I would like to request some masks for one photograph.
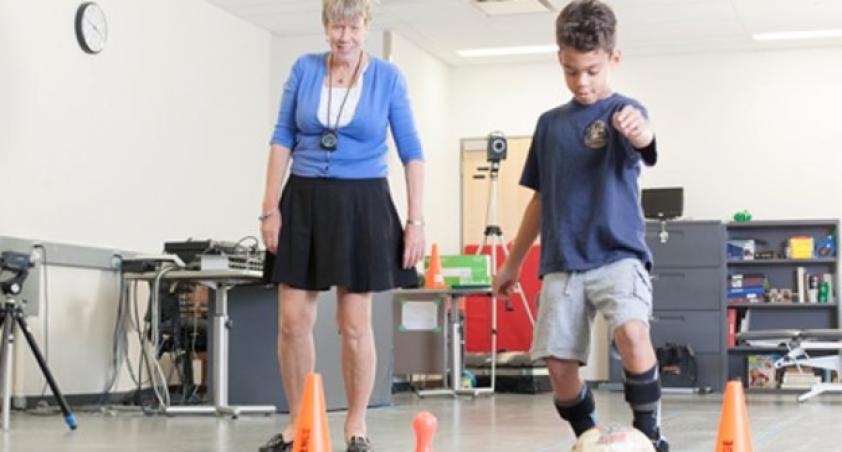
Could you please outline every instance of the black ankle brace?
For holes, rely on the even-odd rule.
[[[553,400],[557,411],[562,418],[569,422],[577,437],[586,431],[596,426],[595,407],[595,403],[591,390],[586,386],[584,386],[576,400],[565,402]]]

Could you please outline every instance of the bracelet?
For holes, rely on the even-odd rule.
[[[274,215],[277,211],[278,210],[270,210],[270,211],[262,213],[257,217],[258,221],[262,222]]]
[[[407,219],[406,224],[408,226],[412,225],[413,226],[424,226],[425,224],[424,220],[422,219],[417,220]]]

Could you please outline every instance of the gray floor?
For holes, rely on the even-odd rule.
[[[0,451],[253,451],[286,420],[285,416],[244,416],[237,420],[201,416],[181,417],[146,416],[132,413],[107,414],[91,412],[77,413],[80,428],[69,433],[60,417],[13,412],[10,432],[1,435]],[[437,415],[439,426],[433,443],[436,451],[568,451],[573,442],[572,433],[555,415],[548,395],[519,395],[499,394],[492,398],[468,399],[431,398],[420,400],[409,394],[396,395],[394,407],[371,409],[369,416],[370,435],[378,451],[412,451],[414,443],[411,422],[416,412],[426,410]],[[791,394],[781,395],[751,394],[749,398],[749,413],[755,451],[842,451],[842,397],[826,396],[798,405]],[[714,445],[721,401],[721,395],[697,396],[667,395],[664,402],[664,427],[675,451],[711,451]],[[602,423],[621,424],[630,422],[630,414],[621,393],[597,391],[598,412]],[[334,450],[340,451],[343,412],[329,413]]]

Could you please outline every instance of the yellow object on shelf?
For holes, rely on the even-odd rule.
[[[797,236],[789,238],[789,246],[792,259],[809,259],[813,258],[814,242],[813,238],[808,236]]]

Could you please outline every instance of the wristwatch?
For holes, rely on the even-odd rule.
[[[425,224],[423,218],[415,220],[411,219],[407,219],[406,224],[407,226],[411,225],[416,226],[424,226]]]

